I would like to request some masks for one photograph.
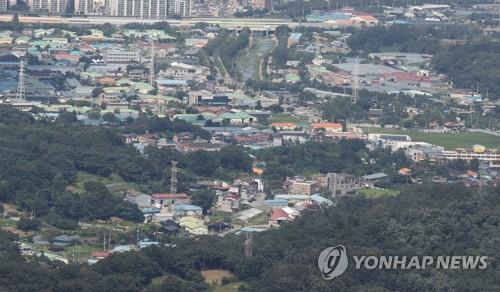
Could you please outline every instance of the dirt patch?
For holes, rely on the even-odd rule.
[[[211,284],[215,284],[220,285],[221,283],[222,278],[230,278],[235,276],[230,272],[226,270],[216,269],[213,270],[206,270],[201,272],[201,273],[204,278],[206,283]]]

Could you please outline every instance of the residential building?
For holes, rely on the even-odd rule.
[[[7,9],[9,8],[9,0],[0,0],[0,12],[4,12],[8,10]]]
[[[460,159],[462,160],[469,161],[475,159],[480,160],[478,161],[489,163],[495,165],[500,165],[500,153],[493,150],[488,150],[484,149],[483,151],[479,151],[476,149],[467,149],[459,148],[453,151],[442,151],[442,155],[444,159],[449,160],[456,160]]]
[[[167,16],[174,16],[174,15],[186,17],[191,15],[192,4],[192,0],[117,0],[108,0],[106,3],[106,14],[113,16],[123,16],[144,18],[163,19],[167,18]]]
[[[318,186],[316,182],[307,180],[305,178],[301,177],[296,177],[291,179],[287,179],[284,183],[284,187],[287,189],[290,194],[300,194],[311,195],[318,190]]]
[[[132,190],[128,192],[126,196],[126,200],[133,204],[137,205],[140,208],[147,208],[151,207],[151,196],[143,193]]]
[[[66,10],[67,4],[66,0],[28,0],[28,6],[29,4],[31,10],[37,12],[45,12],[57,14],[61,14],[66,13]]]
[[[137,50],[126,50],[110,49],[106,49],[104,52],[104,61],[106,64],[111,63],[139,63],[141,59],[140,52]]]
[[[91,14],[94,12],[94,0],[74,0],[74,14],[82,15],[86,15]]]
[[[185,229],[185,230],[191,234],[196,235],[203,235],[208,234],[208,228],[205,226],[204,221],[198,218],[189,216],[187,216],[179,219],[179,225]]]

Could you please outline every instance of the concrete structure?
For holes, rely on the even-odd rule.
[[[491,164],[500,165],[500,153],[492,151],[474,151],[471,149],[460,149],[462,148],[451,151],[443,151],[442,154],[443,158],[449,160],[455,160],[459,159],[467,161],[471,160],[476,159],[482,162],[486,162]]]
[[[329,173],[327,176],[327,181],[328,189],[332,194],[333,197],[344,196],[354,192],[359,186],[358,181],[353,175],[341,173]]]

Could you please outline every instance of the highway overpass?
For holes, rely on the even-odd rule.
[[[146,19],[127,17],[101,17],[72,17],[50,16],[27,16],[19,15],[19,21],[22,23],[64,24],[81,25],[88,25],[109,23],[115,25],[121,25],[129,23],[152,23],[166,21],[172,26],[185,27],[191,27],[198,23],[207,23],[211,25],[218,25],[224,28],[233,30],[247,27],[256,31],[274,31],[277,26],[286,25],[292,28],[299,26],[310,26],[330,28],[334,25],[327,23],[303,23],[293,22],[287,19],[271,18],[194,18],[172,19]],[[0,15],[0,22],[8,22],[12,21],[13,15],[11,14]]]

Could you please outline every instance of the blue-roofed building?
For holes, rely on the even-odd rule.
[[[270,207],[272,208],[276,208],[287,207],[288,205],[288,201],[285,199],[268,199],[270,200],[265,200],[265,204]]]
[[[203,212],[202,208],[199,206],[186,204],[183,204],[179,205],[175,205],[173,209],[173,212],[175,216],[202,216]]]
[[[148,239],[144,239],[144,240],[138,242],[138,245],[140,249],[146,248],[152,246],[159,246],[160,244],[160,242],[154,241],[152,241]]]
[[[243,233],[247,233],[260,232],[265,231],[269,228],[250,227],[244,227],[240,229],[235,233],[237,235]]]
[[[150,208],[146,208],[142,209],[143,214],[153,214],[160,213],[160,208],[152,207]]]
[[[288,40],[288,47],[298,44],[302,35],[301,33],[290,33]]]
[[[158,86],[177,87],[183,86],[187,86],[188,84],[186,80],[165,79],[164,79],[157,79],[156,82]]]
[[[291,203],[309,203],[311,200],[311,196],[307,195],[299,194],[277,194],[279,195],[275,195],[274,199],[281,199],[286,200]]]

